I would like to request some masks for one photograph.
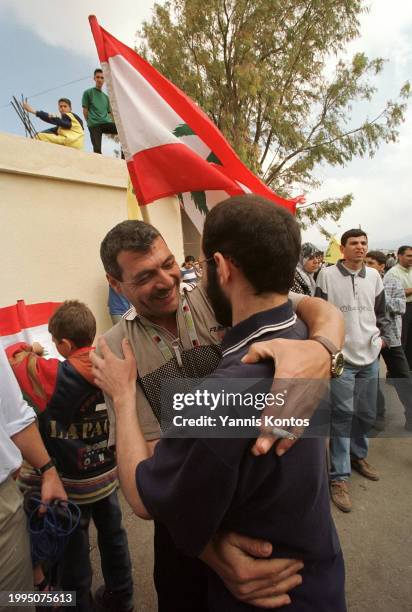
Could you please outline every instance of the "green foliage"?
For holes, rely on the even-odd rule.
[[[281,195],[290,196],[292,192],[315,189],[320,185],[313,173],[319,165],[344,166],[356,157],[373,156],[381,144],[397,141],[399,127],[405,119],[406,104],[411,92],[409,83],[405,83],[396,100],[389,100],[375,117],[367,117],[359,124],[354,124],[352,109],[355,104],[371,102],[376,91],[373,80],[384,69],[384,60],[380,58],[370,59],[358,52],[349,62],[339,59],[349,43],[359,35],[359,16],[364,10],[362,0],[208,0],[175,0],[155,5],[152,20],[143,24],[139,51],[165,75],[195,100],[219,127],[243,161],[271,187]],[[327,200],[301,212],[302,224],[316,223],[325,216],[337,220],[345,207],[351,205],[352,195],[339,199]]]
[[[316,225],[323,236],[329,239],[330,235],[329,234],[320,223],[321,220],[331,220],[337,223],[343,211],[353,203],[353,194],[347,194],[341,198],[327,199],[320,202],[313,202],[309,205],[302,206],[297,211],[297,217],[303,230],[312,225]]]

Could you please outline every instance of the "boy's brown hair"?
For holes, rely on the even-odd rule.
[[[63,303],[54,313],[50,319],[48,325],[48,332],[57,340],[67,339],[71,341],[79,348],[90,346],[94,339],[96,332],[96,321],[94,316],[90,309],[82,302],[75,300],[68,300]]]

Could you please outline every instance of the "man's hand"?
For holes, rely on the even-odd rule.
[[[136,378],[137,372],[135,358],[129,341],[124,338],[122,344],[124,359],[119,359],[109,348],[105,339],[101,337],[98,341],[98,346],[101,356],[91,351],[90,356],[93,367],[94,382],[107,394],[112,397],[114,410],[116,415],[116,452],[119,478],[123,494],[134,512],[143,519],[152,519],[140,497],[136,482],[136,470],[139,463],[151,456],[152,450],[146,442],[141,429],[136,409]]]
[[[43,347],[40,343],[35,341],[36,342],[33,342],[31,346],[31,350],[36,354],[40,356],[42,356],[45,352],[44,348]]]
[[[23,108],[28,112],[34,114],[36,114],[36,110],[26,101],[25,100],[22,104]]]
[[[135,358],[132,349],[128,340],[124,338],[122,342],[122,348],[125,359],[120,359],[110,350],[105,339],[102,336],[98,341],[98,347],[100,351],[101,357],[97,355],[93,350],[90,354],[90,358],[93,366],[92,371],[94,378],[94,383],[106,393],[114,400],[129,394],[134,395],[136,388],[136,384],[137,370]]]
[[[53,467],[48,470],[42,475],[41,494],[41,500],[43,504],[48,504],[56,499],[67,501],[68,497],[56,469]],[[47,509],[42,505],[38,513],[43,514]]]
[[[261,360],[270,359],[274,361],[276,366],[275,375],[271,392],[275,396],[279,393],[286,398],[283,406],[267,407],[262,414],[263,421],[268,417],[279,419],[310,419],[327,390],[328,381],[330,377],[331,359],[330,354],[320,343],[310,340],[303,341],[283,339],[281,338],[252,344],[248,352],[241,360],[245,363],[254,363]],[[272,426],[263,426],[261,435],[256,441],[252,449],[253,454],[257,455],[266,454],[272,447],[279,437],[270,434]],[[303,433],[304,427],[300,426],[288,427],[288,431],[294,435],[295,439],[280,439],[275,451],[278,456],[282,456],[295,443],[297,438]]]
[[[256,607],[273,608],[278,608],[291,602],[288,592],[302,583],[302,577],[298,573],[303,567],[303,563],[295,559],[268,559],[272,552],[271,544],[260,540],[252,539],[242,535],[234,533],[218,534],[207,545],[200,557],[205,562],[218,574],[230,592],[239,600]]]

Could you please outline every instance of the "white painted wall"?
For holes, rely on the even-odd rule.
[[[100,242],[110,228],[127,217],[126,197],[127,171],[125,161],[6,134],[0,134],[0,240],[1,276],[0,307],[14,304],[17,299],[24,299],[26,303],[78,299],[87,303],[96,316],[99,334],[111,325],[107,310],[107,285],[99,254]],[[179,207],[176,198],[166,198],[143,208],[144,219],[159,228],[180,263],[183,258],[183,241]]]

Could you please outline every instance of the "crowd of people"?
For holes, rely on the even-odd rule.
[[[29,113],[33,114],[41,120],[54,126],[53,128],[38,133],[37,138],[42,141],[78,149],[84,149],[84,126],[83,121],[77,114],[72,111],[72,102],[67,98],[59,98],[58,103],[59,115],[37,110],[27,102],[23,102],[23,108]],[[109,98],[103,90],[104,76],[102,69],[98,68],[94,71],[94,77],[95,86],[84,91],[81,102],[83,115],[89,130],[93,152],[101,154],[103,134],[117,135],[117,129],[112,116]]]
[[[113,326],[92,350],[97,324],[88,306],[72,299],[57,308],[49,322],[49,331],[62,360],[46,358],[42,346],[20,342],[1,352],[4,404],[0,417],[0,518],[8,533],[0,538],[1,555],[8,548],[10,562],[0,568],[0,590],[49,590],[54,586],[77,593],[76,610],[133,610],[133,571],[117,493],[118,483],[134,514],[154,522],[154,579],[160,612],[204,612],[283,608],[316,612],[346,611],[343,556],[331,514],[330,499],[344,513],[352,510],[349,482],[352,467],[368,480],[379,480],[378,470],[367,460],[370,430],[384,426],[384,404],[378,386],[380,354],[405,410],[405,429],[412,430],[411,356],[412,330],[412,246],[401,246],[396,264],[378,251],[369,251],[367,235],[360,229],[347,230],[341,237],[342,260],[325,267],[320,250],[310,243],[301,244],[299,224],[287,211],[257,196],[236,196],[218,204],[207,214],[202,239],[202,257],[188,256],[180,267],[157,228],[141,221],[124,221],[110,230],[101,243],[100,255],[110,288]],[[247,392],[266,394],[284,379],[308,380],[305,394],[291,392],[285,406],[262,412],[267,416],[317,418],[319,397],[314,391],[316,382],[330,380],[330,399],[326,435],[303,436],[301,427],[275,426],[257,429],[254,435],[204,436],[201,427],[183,435],[165,436],[165,402],[161,383],[167,380],[203,379],[203,385],[237,381]],[[54,498],[78,504],[82,518],[60,558],[46,559],[30,568],[29,546],[19,489],[27,497],[37,490],[45,510]],[[91,518],[96,525],[104,582],[93,595],[88,533]],[[187,416],[204,416],[198,403]],[[228,418],[239,416],[234,406],[228,406]],[[17,382],[9,376],[11,366]]]
[[[387,380],[392,380],[404,409],[406,430],[412,431],[412,384],[409,340],[412,328],[408,305],[411,301],[412,269],[412,247],[405,245],[399,247],[396,261],[393,253],[385,254],[380,251],[368,251],[367,235],[361,229],[348,231],[341,238],[342,261],[333,266],[325,267],[323,260],[323,253],[311,243],[302,244],[299,262],[296,269],[293,290],[308,295],[317,295],[332,302],[341,310],[345,319],[345,340],[342,350],[346,361],[343,375],[332,383],[333,412],[330,447],[331,499],[341,511],[350,512],[352,505],[347,484],[352,467],[371,480],[379,480],[378,472],[367,462],[368,438],[359,426],[355,428],[353,416],[379,431],[385,429],[385,400],[379,381],[379,355],[384,360],[387,370]]]
[[[312,243],[302,243],[291,289],[295,293],[311,296],[316,295],[330,301],[344,314],[346,334],[342,349],[345,362],[344,374],[337,380],[333,381],[332,392],[334,411],[330,450],[331,499],[341,511],[350,512],[352,505],[347,484],[352,467],[371,480],[379,480],[378,472],[366,460],[368,444],[368,430],[372,427],[379,431],[385,429],[385,400],[379,380],[379,355],[384,360],[387,370],[386,378],[394,385],[405,414],[405,429],[412,432],[412,386],[410,354],[410,336],[412,327],[408,305],[411,301],[412,271],[412,247],[405,245],[399,247],[396,260],[393,253],[386,254],[380,251],[368,251],[368,240],[363,230],[352,230],[342,235],[341,246],[343,263],[339,261],[336,266],[325,266],[323,252]],[[182,280],[196,283],[199,276],[194,256],[187,256],[182,267]],[[354,413],[364,429],[367,422],[366,434],[359,431],[360,436],[354,436],[353,417]],[[366,306],[371,315],[368,323],[364,314],[360,318],[359,311]],[[376,269],[378,275],[366,269]]]

